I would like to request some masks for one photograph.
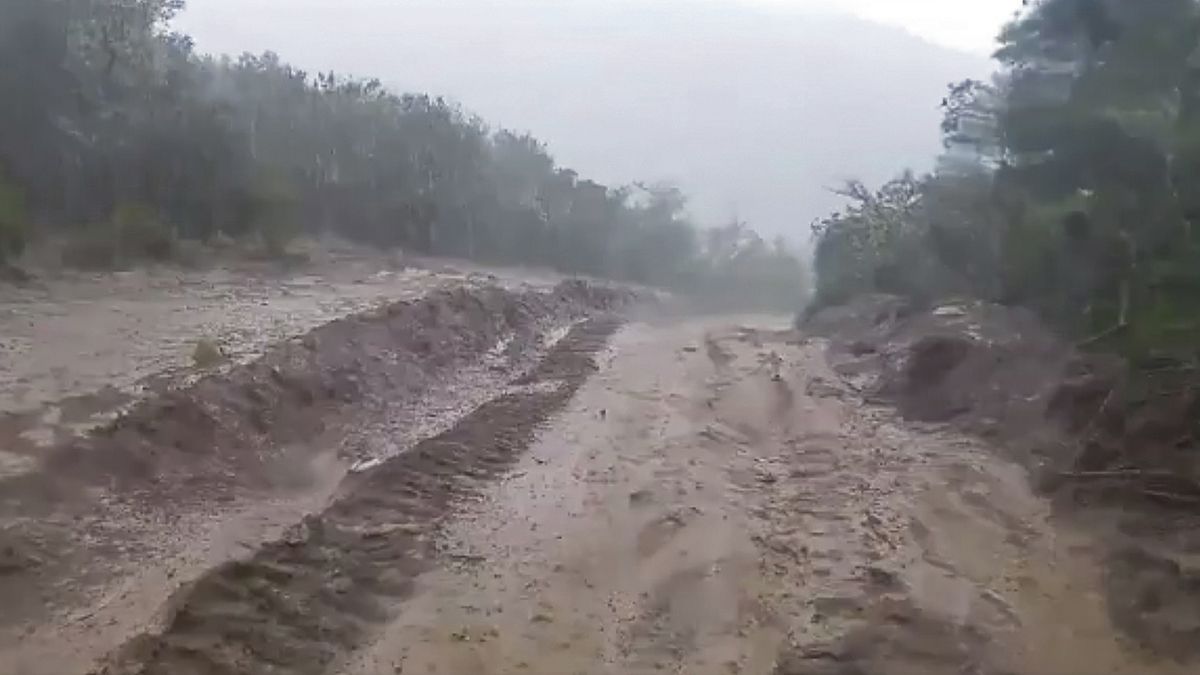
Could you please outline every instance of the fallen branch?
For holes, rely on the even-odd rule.
[[[1173,502],[1192,505],[1196,504],[1200,504],[1200,496],[1188,495],[1152,490],[1143,490],[1142,493],[1146,496]]]
[[[1079,471],[1059,472],[1059,475],[1066,478],[1089,479],[1120,478],[1164,478],[1183,479],[1177,474],[1166,471],[1151,471],[1135,469],[1121,469],[1117,470],[1093,471]]]

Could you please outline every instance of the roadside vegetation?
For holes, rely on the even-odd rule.
[[[1047,321],[1086,345],[1102,346],[1136,358],[1169,355],[1192,363],[1200,337],[1200,192],[1200,7],[1194,0],[1044,0],[1031,3],[1001,34],[997,58],[1002,67],[992,82],[967,81],[953,86],[944,102],[947,155],[938,170],[927,177],[905,174],[876,190],[854,182],[844,188],[851,205],[815,225],[818,304],[835,303],[862,292],[885,291],[923,299],[959,294],[1035,308]]]
[[[943,104],[946,153],[936,171],[924,177],[906,173],[876,190],[852,181],[843,188],[849,206],[815,224],[815,311],[871,292],[899,295],[926,305],[958,296],[1031,309],[1080,355],[1064,372],[1044,372],[1044,385],[1058,388],[1054,405],[1079,408],[1069,428],[1078,446],[1071,480],[1109,481],[1175,505],[1200,505],[1200,193],[1200,2],[1194,0],[1044,0],[1030,3],[1000,35],[999,72],[991,82],[966,81],[952,86]],[[1112,369],[1112,354],[1123,357]]]
[[[13,261],[31,241],[64,240],[63,262],[86,267],[113,267],[174,258],[181,242],[238,241],[269,256],[283,256],[293,236],[329,233],[364,244],[493,263],[549,266],[561,271],[707,293],[744,303],[795,308],[802,294],[803,265],[783,241],[766,241],[741,222],[709,231],[688,219],[686,196],[670,184],[601,185],[557,164],[544,143],[525,133],[493,128],[455,104],[432,95],[392,93],[379,80],[300,70],[272,53],[214,56],[198,54],[188,36],[171,31],[169,21],[184,8],[183,0],[7,0],[0,9],[0,171],[0,261]]]

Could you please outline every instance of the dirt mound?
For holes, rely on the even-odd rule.
[[[1064,485],[1062,478],[1083,479],[1091,498],[1121,493],[1187,505],[1200,505],[1200,424],[1200,381],[1191,368],[1161,363],[1153,370],[1135,370],[1113,355],[1082,353],[1044,327],[1030,311],[978,302],[955,302],[917,311],[899,297],[871,296],[851,305],[818,312],[804,327],[807,332],[831,338],[830,354],[838,370],[868,396],[895,404],[908,420],[951,423],[1002,442],[1051,489]],[[1166,490],[1163,475],[1175,477]]]
[[[455,363],[475,357],[505,340],[509,349],[517,349],[549,326],[577,320],[591,311],[614,309],[627,298],[620,292],[573,281],[560,284],[553,292],[512,293],[496,288],[475,291],[462,289],[437,292],[421,300],[396,303],[375,312],[335,321],[272,349],[255,362],[226,373],[208,376],[188,387],[142,403],[88,438],[76,440],[47,454],[41,475],[0,481],[0,496],[40,494],[46,502],[60,499],[86,485],[100,485],[121,490],[148,490],[178,498],[180,486],[203,491],[205,500],[230,487],[268,487],[279,478],[279,452],[322,431],[329,414],[349,406],[360,407],[376,404],[382,395],[392,399],[423,389],[438,372]]]
[[[1064,370],[1074,357],[1070,350],[1026,311],[982,303],[957,302],[919,311],[901,298],[873,296],[853,305],[817,312],[805,326],[806,332],[831,338],[831,355],[838,371],[856,381],[858,388],[870,397],[894,402],[907,419],[931,422],[955,422],[990,435],[1007,435],[1009,429],[1027,431],[1044,423],[1046,407],[1055,390],[1054,375]]]
[[[160,552],[144,542],[154,533],[170,534],[189,513],[222,514],[245,502],[306,489],[317,480],[315,460],[337,452],[345,463],[373,459],[338,443],[351,438],[366,419],[417,419],[432,414],[404,407],[469,368],[524,371],[546,352],[552,332],[619,308],[634,299],[628,291],[569,280],[548,291],[512,292],[497,288],[447,290],[336,321],[271,348],[257,361],[214,374],[138,404],[106,427],[48,450],[36,470],[0,480],[0,589],[7,601],[0,628],[77,607],[90,590],[113,576],[118,567],[158,557]]]
[[[1200,505],[1200,453],[1196,452],[1200,415],[1200,379],[1188,368],[1163,367],[1154,373],[1136,372],[1115,356],[1083,353],[1045,328],[1030,311],[978,302],[953,302],[917,311],[902,299],[874,295],[852,305],[818,312],[804,327],[807,332],[831,338],[830,355],[837,370],[869,398],[893,403],[908,420],[950,423],[1001,442],[1050,489],[1082,481],[1091,500],[1120,493],[1171,501],[1180,505]]]

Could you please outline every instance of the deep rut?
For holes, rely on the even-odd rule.
[[[593,357],[619,324],[615,319],[595,319],[576,325],[530,375],[517,382],[509,392],[480,406],[447,431],[365,472],[348,476],[328,509],[309,517],[281,540],[262,547],[251,558],[218,567],[176,593],[169,603],[169,616],[158,633],[139,636],[126,644],[97,672],[107,675],[219,675],[252,674],[319,675],[338,657],[368,642],[377,628],[393,619],[399,601],[412,593],[416,576],[434,565],[437,536],[457,502],[472,496],[489,480],[509,468],[533,439],[539,426],[567,403],[594,368]]]

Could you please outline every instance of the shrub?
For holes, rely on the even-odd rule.
[[[85,269],[111,269],[121,267],[135,262],[149,260],[162,262],[173,259],[176,249],[176,241],[173,230],[160,220],[153,208],[141,203],[127,202],[118,206],[108,221],[86,226],[68,241],[62,252],[63,262],[70,266]]]
[[[251,190],[252,213],[251,226],[261,242],[265,254],[273,258],[285,258],[287,251],[287,246],[299,232],[298,220],[299,194],[294,185],[280,173],[271,171],[263,171],[255,181]]]
[[[111,218],[113,233],[117,243],[119,262],[142,260],[166,261],[172,258],[175,246],[175,235],[171,228],[162,222],[153,208],[145,204],[136,202],[127,202],[117,206]]]
[[[21,191],[14,185],[6,181],[0,174],[0,264],[19,256],[23,249],[25,244],[27,232],[27,226],[24,197]]]

